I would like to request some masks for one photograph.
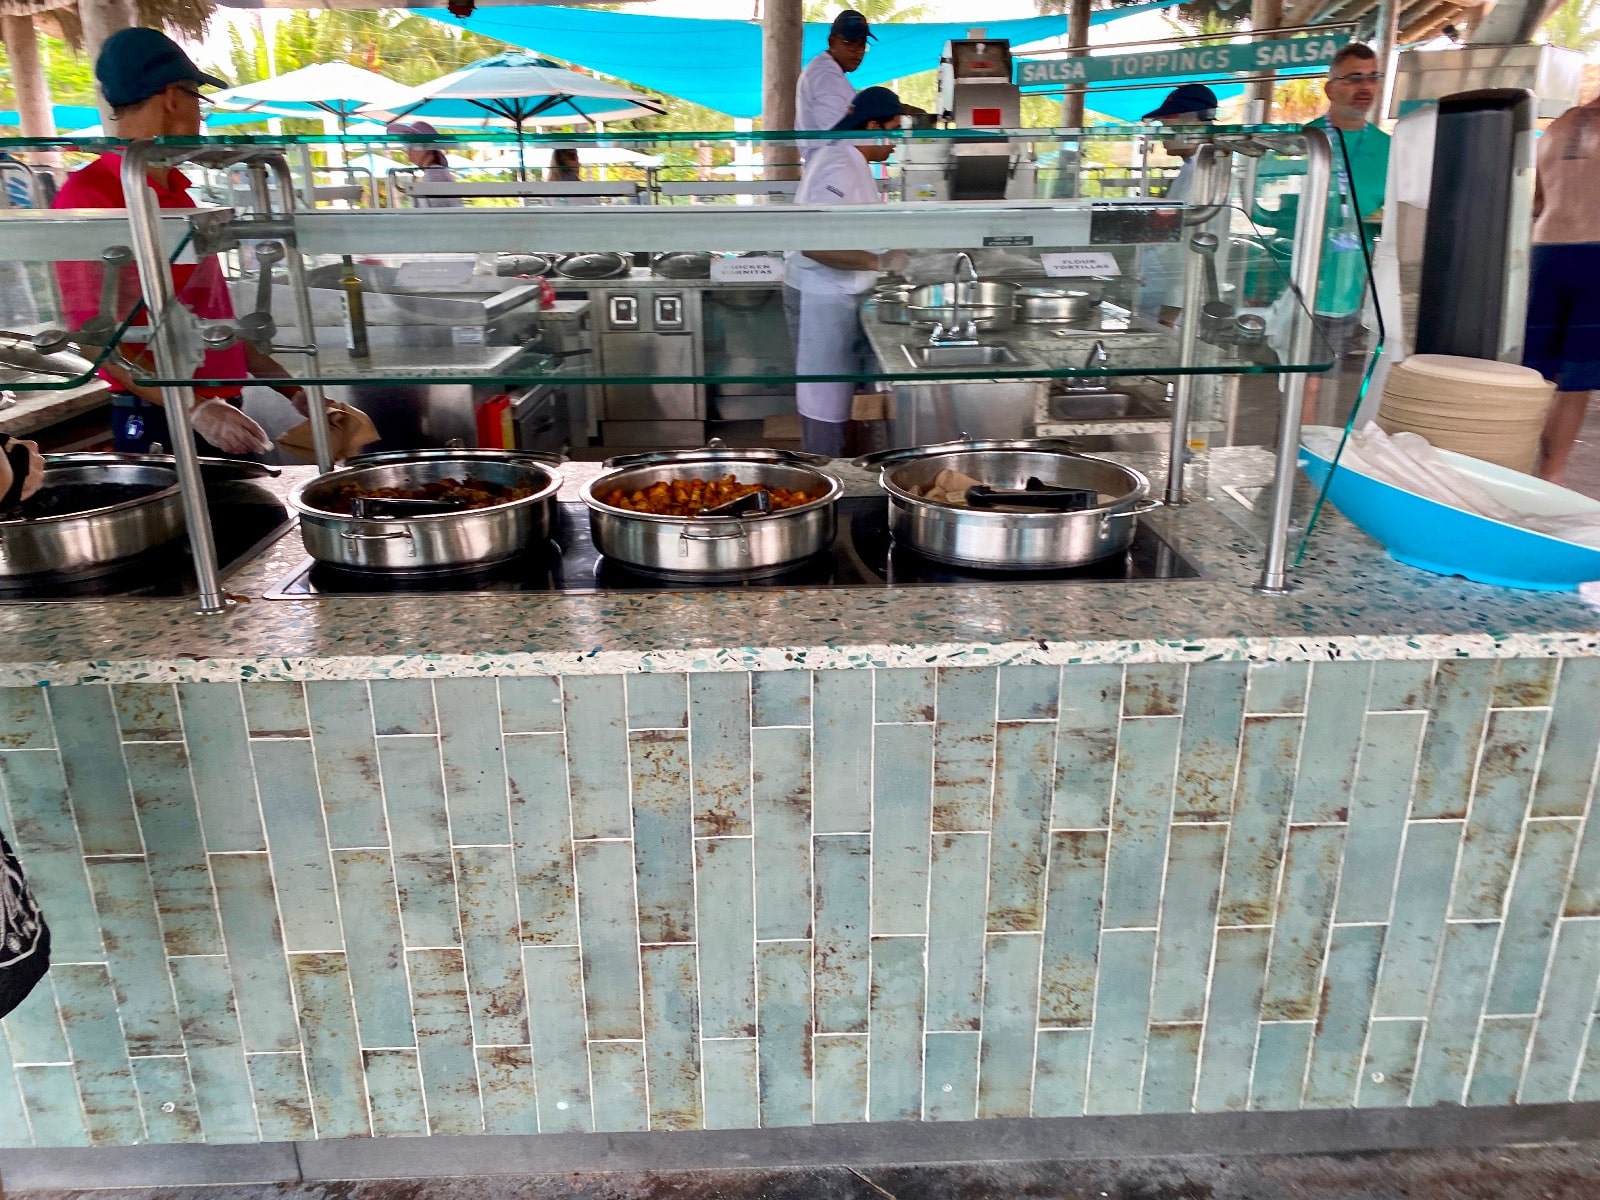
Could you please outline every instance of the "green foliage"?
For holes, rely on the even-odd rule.
[[[1566,0],[1543,25],[1542,30],[1546,41],[1552,45],[1569,49],[1588,55],[1600,47],[1600,0]]]
[[[222,72],[236,85],[259,81],[269,75],[269,59],[274,58],[278,75],[318,63],[342,61],[386,76],[403,84],[416,85],[451,72],[480,59],[514,48],[507,44],[403,10],[296,10],[273,29],[273,54],[269,56],[262,31],[234,24],[229,31],[229,60]]]
[[[810,23],[829,23],[842,11],[850,7],[864,15],[870,23],[897,23],[926,21],[931,19],[931,8],[925,3],[902,4],[895,0],[807,0],[803,9],[803,19]]]
[[[96,87],[91,64],[62,40],[40,34],[38,40],[42,64],[54,103],[68,105],[93,105],[96,101]],[[5,107],[11,107],[13,98],[9,84],[11,72],[4,50],[0,47],[0,95]]]

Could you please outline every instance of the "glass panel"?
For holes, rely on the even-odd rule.
[[[62,248],[51,258],[32,257],[34,249],[23,250],[30,258],[7,258],[0,249],[0,389],[18,393],[73,390],[92,381],[98,369],[111,357],[133,323],[143,314],[136,270],[124,235],[116,246],[106,245],[97,258],[81,262],[65,257],[82,253],[83,239],[69,249],[71,230],[66,219],[51,221],[66,238],[30,238],[29,245],[58,240]],[[20,246],[20,231],[38,232],[48,219],[39,214],[14,214],[9,222],[0,213],[0,244]]]

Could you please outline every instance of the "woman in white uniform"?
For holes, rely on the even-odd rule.
[[[860,298],[874,286],[881,272],[903,270],[907,259],[903,251],[821,250],[787,253],[785,271],[785,306],[796,351],[797,375],[849,376],[838,381],[798,382],[795,388],[805,450],[839,457],[859,377],[870,370],[871,352],[859,319]],[[794,202],[799,205],[850,205],[882,202],[870,163],[886,161],[893,146],[830,142],[815,151],[806,163]],[[839,130],[882,131],[897,127],[903,108],[897,94],[884,87],[872,87],[857,93],[847,114],[833,128]]]

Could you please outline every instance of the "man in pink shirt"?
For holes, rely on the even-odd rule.
[[[158,30],[130,27],[106,40],[96,63],[96,75],[116,123],[119,138],[198,137],[202,122],[202,85],[227,86],[220,80],[201,72],[178,45]],[[113,387],[113,435],[117,451],[144,452],[155,442],[172,446],[159,389],[137,383],[123,367],[108,361],[99,373]],[[241,411],[241,384],[195,388],[196,404],[190,416],[195,431],[212,448],[236,455],[270,451],[272,444],[259,425]],[[68,177],[52,205],[57,209],[126,208],[121,176],[122,155],[112,152],[101,156]],[[232,320],[235,314],[218,259],[212,257],[199,264],[173,265],[173,284],[177,299],[201,318]],[[66,317],[76,329],[99,312],[103,268],[99,262],[64,262],[57,265]],[[205,354],[199,378],[282,380],[288,373],[275,360],[245,342]],[[195,208],[187,178],[176,169],[157,169],[147,177],[162,209]],[[113,316],[120,321],[128,316],[141,299],[134,271],[126,271]],[[271,384],[304,413],[306,396],[298,385]],[[150,361],[143,346],[123,344],[124,357],[137,365]]]

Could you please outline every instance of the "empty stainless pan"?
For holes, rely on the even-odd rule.
[[[1039,285],[1021,287],[1018,292],[1019,320],[1026,324],[1082,324],[1091,317],[1096,300],[1090,291],[1079,288]]]
[[[1016,285],[999,281],[965,281],[923,284],[913,289],[906,300],[906,312],[911,324],[924,326],[941,325],[947,329],[972,321],[978,330],[995,330],[1012,326],[1017,318]]]

